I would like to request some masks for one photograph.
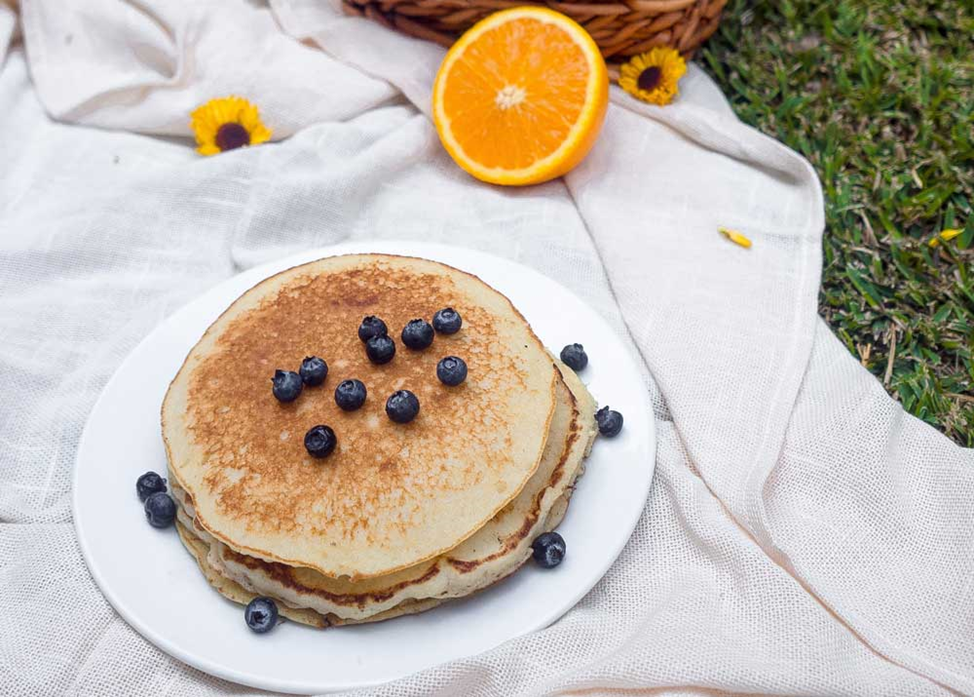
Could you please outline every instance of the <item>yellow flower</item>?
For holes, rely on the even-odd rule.
[[[661,106],[669,104],[678,93],[678,81],[686,73],[686,63],[677,50],[667,47],[656,47],[648,52],[637,55],[621,66],[618,84],[626,91],[641,100]]]
[[[723,227],[719,227],[718,230],[721,234],[729,240],[745,248],[750,248],[752,244],[751,240],[745,236],[735,231]]]
[[[260,144],[270,139],[271,131],[261,122],[257,107],[245,99],[235,96],[231,96],[211,100],[191,112],[191,126],[195,134],[198,146],[197,151],[202,155],[211,155],[245,146]]]
[[[963,234],[963,230],[959,229],[945,229],[929,241],[929,247],[937,247],[941,242],[941,240],[948,241]]]

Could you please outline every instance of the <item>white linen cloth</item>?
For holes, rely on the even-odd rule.
[[[553,627],[492,650],[367,692],[375,695],[649,694],[899,695],[974,694],[974,503],[974,455],[902,411],[815,315],[823,218],[820,185],[808,164],[785,147],[738,122],[706,75],[692,66],[677,103],[664,109],[639,104],[614,88],[605,130],[589,159],[563,180],[515,191],[479,184],[454,167],[424,113],[441,49],[399,36],[367,21],[346,17],[324,0],[208,0],[200,3],[26,0],[18,11],[0,2],[0,296],[0,695],[240,695],[258,692],[204,675],[154,648],[115,614],[87,574],[71,525],[70,474],[83,423],[104,383],[134,345],[174,309],[239,270],[281,255],[349,239],[421,239],[469,246],[518,260],[562,281],[604,315],[643,359],[659,437],[655,484],[633,538],[605,579]],[[188,139],[188,112],[199,103],[233,92],[253,99],[281,142],[200,159]],[[755,242],[749,251],[724,241],[716,226],[738,229]]]

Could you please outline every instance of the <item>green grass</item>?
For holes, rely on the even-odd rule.
[[[972,209],[974,178],[974,48],[974,2],[967,0],[937,2],[918,0],[761,0],[756,2],[730,1],[720,29],[696,58],[726,92],[739,118],[804,154],[822,179],[826,203],[823,282],[819,300],[820,312],[847,347],[912,414],[936,426],[961,445],[974,446],[974,220]],[[947,228],[962,228],[964,234],[933,249],[927,242]]]

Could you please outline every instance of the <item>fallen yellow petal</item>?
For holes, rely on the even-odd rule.
[[[930,247],[935,247],[940,244],[941,240],[948,241],[962,234],[962,229],[945,229],[932,239],[928,243]]]
[[[745,248],[750,248],[752,244],[750,239],[743,235],[735,231],[723,227],[719,227],[717,230],[729,240],[736,244]]]

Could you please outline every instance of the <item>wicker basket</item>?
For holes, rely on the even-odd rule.
[[[351,14],[367,17],[407,34],[448,46],[467,29],[484,17],[498,10],[530,4],[543,4],[576,20],[591,34],[610,63],[624,62],[628,57],[657,46],[668,45],[688,56],[717,29],[721,11],[727,0],[595,0],[585,3],[554,0],[544,3],[521,2],[509,0],[343,0],[345,10]]]

